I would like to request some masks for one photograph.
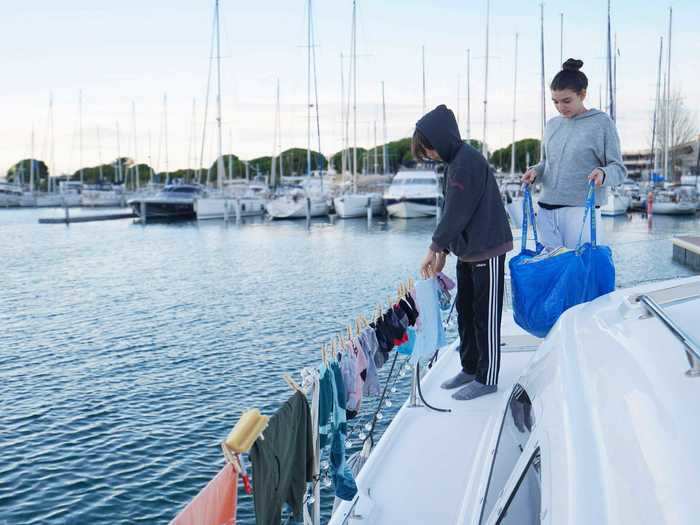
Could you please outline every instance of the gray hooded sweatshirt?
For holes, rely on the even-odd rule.
[[[596,109],[590,109],[585,112],[572,118],[558,116],[548,121],[545,131],[543,160],[533,168],[537,171],[537,179],[542,185],[542,192],[538,201],[545,204],[564,206],[584,206],[589,186],[588,177],[595,168],[601,168],[605,174],[603,188],[596,189],[596,204],[604,204],[607,198],[605,188],[621,184],[627,174],[621,156],[619,137],[614,123],[607,114]]]

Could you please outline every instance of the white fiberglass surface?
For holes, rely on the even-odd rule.
[[[435,407],[451,409],[449,413],[434,412],[424,407],[402,409],[403,415],[391,423],[396,426],[389,440],[376,448],[374,460],[368,463],[358,479],[360,498],[370,496],[372,510],[362,523],[407,523],[454,524],[458,520],[461,502],[468,487],[476,488],[483,465],[489,458],[484,451],[484,441],[491,433],[493,426],[500,424],[504,396],[509,394],[513,385],[531,356],[531,352],[505,352],[502,356],[498,393],[470,401],[456,401],[451,398],[452,391],[441,390],[440,383],[460,370],[459,353],[455,350],[442,350],[448,352],[437,363],[423,382],[422,388],[425,399]]]

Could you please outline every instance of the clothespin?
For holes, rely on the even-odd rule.
[[[352,339],[352,329],[350,325],[349,324],[346,328],[347,330],[348,344]]]
[[[303,393],[302,389],[294,380],[288,373],[284,373],[283,378],[292,389],[293,390]]]
[[[321,355],[323,364],[327,367],[328,365],[327,360],[326,349],[326,345],[324,344],[322,344],[321,349]]]
[[[392,297],[390,296],[391,295],[387,296],[388,307],[390,308],[393,307],[394,302],[393,301]]]

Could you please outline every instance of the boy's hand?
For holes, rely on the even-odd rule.
[[[446,254],[444,253],[436,253],[435,256],[435,263],[434,268],[435,274],[436,274],[442,271],[445,265],[446,261]]]
[[[537,176],[537,172],[533,168],[529,168],[526,172],[521,178],[521,182],[528,184],[534,183],[535,180]]]
[[[428,252],[422,262],[420,268],[420,275],[425,279],[429,278],[435,274],[436,258],[436,253],[429,249]]]

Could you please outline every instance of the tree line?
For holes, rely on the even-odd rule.
[[[213,184],[217,181],[217,160],[207,167],[199,169],[180,169],[168,171],[157,171],[145,163],[137,163],[126,157],[121,157],[110,163],[82,168],[72,173],[63,175],[57,180],[81,180],[86,184],[113,183],[125,183],[129,186],[144,186],[150,182],[161,183],[177,181]],[[370,149],[356,148],[357,174],[389,173],[394,175],[402,166],[409,167],[416,165],[411,153],[411,138],[403,138],[386,144],[386,166],[384,166],[384,144]],[[264,156],[245,161],[234,154],[224,154],[223,159],[224,177],[228,179],[240,179],[262,175],[266,176],[272,173],[273,156]],[[300,148],[289,148],[274,158],[276,176],[305,175],[307,171],[307,150]],[[328,158],[318,151],[310,151],[310,171],[328,171],[329,165],[338,173],[342,172],[344,154],[346,155],[345,166],[347,171],[352,171],[353,149],[349,148],[335,153]],[[523,139],[515,143],[515,172],[523,173],[529,166],[539,161],[540,143],[539,139]],[[29,185],[32,159],[22,159],[9,168],[6,175],[7,182]],[[491,153],[489,161],[498,171],[509,172],[511,161],[511,144]],[[36,190],[47,191],[49,168],[43,160],[34,159],[34,182]],[[470,139],[470,144],[477,149],[481,150],[481,142]]]

